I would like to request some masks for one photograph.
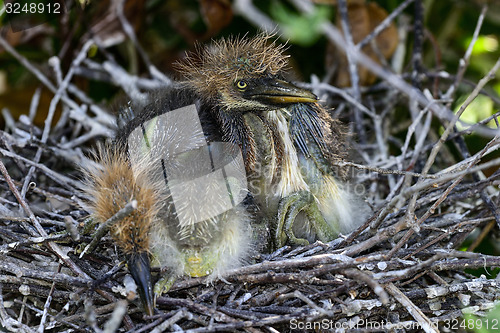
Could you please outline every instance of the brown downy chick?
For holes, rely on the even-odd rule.
[[[164,292],[165,287],[176,278],[183,275],[194,277],[209,276],[208,282],[215,279],[228,269],[238,267],[249,255],[252,240],[251,217],[243,201],[247,194],[246,177],[243,160],[238,146],[222,142],[207,143],[194,102],[188,94],[164,93],[164,97],[142,110],[138,107],[131,107],[142,116],[137,124],[130,120],[120,132],[113,147],[109,146],[100,149],[99,167],[89,168],[86,175],[89,180],[88,194],[93,198],[90,209],[98,220],[102,223],[133,199],[137,200],[139,207],[135,212],[116,224],[111,231],[115,241],[127,256],[130,270],[138,286],[142,302],[148,314],[153,314],[155,298]],[[169,273],[152,288],[150,266],[159,267]]]
[[[118,246],[126,256],[129,270],[139,287],[139,293],[144,305],[147,314],[153,315],[153,296],[151,280],[149,259],[150,233],[161,206],[159,190],[150,180],[147,174],[147,169],[132,168],[126,154],[109,145],[98,146],[97,155],[97,165],[87,167],[85,171],[86,185],[85,190],[91,199],[88,207],[95,219],[101,223],[105,222],[132,200],[136,200],[138,205],[133,212],[111,226],[110,233]]]

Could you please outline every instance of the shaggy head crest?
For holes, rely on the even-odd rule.
[[[234,84],[238,79],[245,78],[256,78],[271,75],[276,75],[286,68],[288,56],[283,54],[286,45],[278,45],[274,42],[268,42],[274,35],[260,34],[250,39],[233,37],[216,41],[211,45],[207,47],[198,46],[196,52],[188,55],[186,59],[182,63],[178,63],[177,67],[187,81],[186,83],[191,86],[203,96],[207,98],[214,97],[221,88]]]

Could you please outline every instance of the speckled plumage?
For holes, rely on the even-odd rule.
[[[240,145],[244,154],[252,193],[261,210],[261,217],[272,220],[278,215],[291,215],[279,209],[286,206],[283,202],[300,193],[312,194],[311,201],[304,206],[319,210],[332,230],[324,238],[315,233],[309,217],[304,216],[303,208],[294,216],[295,228],[302,238],[310,240],[329,240],[340,232],[349,232],[362,222],[366,209],[361,200],[351,193],[349,187],[341,182],[345,175],[344,170],[334,167],[336,161],[346,156],[346,146],[343,133],[343,126],[329,115],[328,111],[317,102],[315,96],[306,90],[295,87],[286,80],[287,56],[283,53],[284,47],[271,42],[274,36],[261,35],[251,38],[222,40],[189,56],[180,68],[185,79],[183,86],[195,91],[215,119],[224,140]],[[277,246],[284,245],[278,241]],[[270,222],[271,228],[276,227]]]

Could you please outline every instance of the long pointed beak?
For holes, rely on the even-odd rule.
[[[142,252],[138,253],[135,253],[129,256],[128,261],[128,268],[138,287],[139,296],[143,305],[146,314],[150,316],[154,314],[154,305],[152,287],[151,277],[150,262],[147,252]]]
[[[308,90],[296,86],[289,82],[277,79],[267,79],[261,84],[257,85],[245,92],[246,98],[257,100],[263,103],[276,105],[277,104],[309,103],[317,102],[317,96]]]

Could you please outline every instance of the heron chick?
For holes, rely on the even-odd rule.
[[[89,196],[90,200],[87,208],[98,222],[104,223],[132,200],[137,200],[137,208],[130,214],[111,226],[111,235],[126,256],[130,271],[139,288],[138,288],[141,299],[146,300],[143,305],[147,314],[153,314],[153,298],[149,259],[150,247],[150,232],[161,206],[160,193],[158,188],[147,177],[146,166],[132,170],[127,155],[110,145],[100,145],[95,154],[97,165],[84,165],[85,185],[84,189]]]
[[[283,47],[270,42],[271,36],[259,35],[253,38],[234,38],[222,39],[191,54],[177,66],[184,79],[179,85],[151,94],[151,104],[143,108],[131,107],[126,120],[117,134],[115,151],[100,160],[104,170],[90,172],[93,213],[100,221],[104,221],[131,199],[141,200],[143,191],[148,197],[136,212],[113,228],[112,233],[118,244],[129,257],[129,268],[140,288],[140,294],[147,313],[152,313],[154,307],[149,266],[167,267],[176,275],[217,277],[226,269],[240,265],[256,242],[264,242],[259,235],[255,235],[255,221],[264,221],[269,230],[272,247],[277,249],[286,243],[303,244],[317,240],[330,241],[340,233],[350,232],[362,223],[366,210],[361,199],[353,195],[335,169],[335,162],[345,154],[341,125],[329,115],[313,93],[292,83],[286,76],[287,57]],[[249,211],[249,200],[243,200],[247,181],[250,196],[259,209],[256,217]],[[128,174],[121,177],[116,168]],[[156,295],[162,291],[155,288]]]
[[[238,144],[243,153],[251,191],[261,210],[260,217],[268,221],[272,232],[271,240],[276,249],[288,242],[295,244],[306,244],[315,240],[330,241],[340,233],[348,233],[361,224],[367,214],[367,208],[362,199],[354,195],[335,168],[335,162],[346,155],[344,139],[340,123],[332,118],[313,93],[295,85],[287,77],[287,57],[284,53],[284,47],[270,42],[272,36],[262,34],[252,38],[236,38],[222,39],[190,56],[178,68],[185,78],[184,87],[195,92],[206,113],[210,114],[221,134],[222,140]]]

